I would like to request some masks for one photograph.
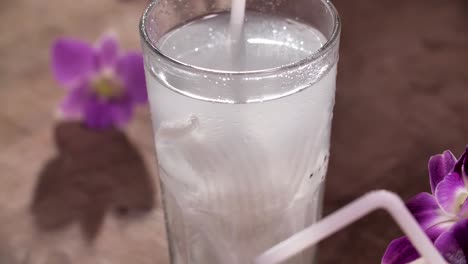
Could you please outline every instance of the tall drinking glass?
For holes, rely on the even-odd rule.
[[[229,11],[231,2],[224,0],[159,0],[151,3],[142,17],[141,26],[148,89],[170,249],[171,264],[249,264],[258,254],[315,222],[320,217],[323,189],[329,154],[330,130],[334,101],[340,27],[340,22],[334,6],[328,0],[248,0],[244,26],[239,42],[231,38],[229,28]],[[310,249],[287,263],[312,263],[314,251]]]

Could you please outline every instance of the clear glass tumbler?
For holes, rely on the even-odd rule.
[[[172,264],[249,264],[258,254],[315,222],[320,217],[325,176],[328,164],[331,122],[334,103],[340,29],[339,17],[332,4],[325,0],[255,0],[247,2],[247,10],[240,48],[233,52],[229,28],[229,11],[231,2],[222,0],[159,0],[151,3],[143,15],[140,28],[145,59],[146,77],[152,117],[164,208],[168,234],[171,260]],[[315,252],[311,249],[292,259],[288,263],[311,263]]]

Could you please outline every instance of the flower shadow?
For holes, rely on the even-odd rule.
[[[132,145],[124,133],[116,129],[98,130],[100,131],[91,130],[76,122],[64,122],[57,125],[55,129],[55,140],[59,153],[46,164],[40,174],[33,197],[31,208],[36,226],[45,231],[51,231],[63,228],[73,223],[78,223],[81,227],[84,235],[89,242],[95,239],[106,216],[110,213],[120,217],[136,217],[149,211],[155,206],[155,185],[136,147]]]

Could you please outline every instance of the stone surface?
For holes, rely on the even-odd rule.
[[[57,36],[71,35],[92,41],[105,30],[112,29],[119,34],[125,48],[139,49],[138,19],[147,1],[139,0],[50,0],[46,2],[33,0],[1,0],[0,5],[0,136],[0,263],[61,264],[70,263],[91,264],[168,263],[162,212],[156,198],[148,203],[148,198],[114,199],[121,194],[133,196],[143,183],[153,182],[152,191],[142,193],[157,194],[156,177],[150,121],[147,109],[141,109],[127,131],[127,136],[111,131],[119,152],[129,150],[134,153],[131,166],[140,172],[135,186],[101,197],[93,196],[93,188],[111,190],[106,181],[129,180],[105,172],[101,183],[94,185],[92,180],[100,176],[89,174],[91,184],[82,179],[83,174],[76,173],[73,182],[81,187],[75,190],[71,182],[60,179],[61,185],[48,184],[50,177],[61,178],[54,164],[59,163],[61,169],[90,172],[97,168],[69,168],[60,157],[62,141],[56,141],[60,126],[66,125],[65,142],[73,142],[73,138],[85,132],[75,126],[56,122],[54,109],[63,93],[53,81],[48,70],[49,46]],[[468,2],[464,0],[379,0],[334,0],[343,21],[338,87],[332,137],[332,153],[325,202],[325,215],[367,191],[379,188],[390,189],[407,198],[421,191],[429,191],[426,166],[429,156],[448,148],[459,154],[468,140],[468,67],[464,66],[468,58]],[[375,213],[322,243],[318,263],[378,263],[387,243],[402,234],[386,213]],[[83,195],[98,200],[93,212]],[[78,159],[90,159],[106,163],[96,155],[88,157],[78,155]],[[55,211],[47,208],[57,202],[63,210]],[[97,219],[99,224],[86,232],[87,226]],[[91,212],[77,212],[83,205]]]

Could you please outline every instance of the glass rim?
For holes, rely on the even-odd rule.
[[[150,48],[151,52],[158,55],[168,62],[174,64],[178,67],[190,72],[197,72],[201,74],[244,75],[272,74],[297,68],[317,60],[321,57],[329,52],[335,45],[338,41],[341,29],[341,20],[337,10],[330,0],[320,0],[327,8],[330,12],[334,23],[332,33],[323,46],[319,48],[316,52],[297,61],[284,65],[264,69],[240,71],[222,70],[211,69],[198,66],[183,62],[166,55],[159,48],[155,46],[153,42],[149,37],[146,26],[146,21],[149,14],[153,9],[161,0],[152,0],[151,2],[145,10],[140,20],[139,29],[141,38],[146,46]]]

